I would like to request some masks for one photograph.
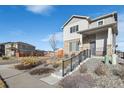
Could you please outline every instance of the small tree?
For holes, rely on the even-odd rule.
[[[54,34],[50,37],[49,42],[50,43],[52,50],[53,48],[54,54],[54,59],[55,57],[55,52],[57,48],[57,42],[56,35]]]

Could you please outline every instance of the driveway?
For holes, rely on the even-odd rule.
[[[5,81],[6,81],[7,85],[11,88],[54,88],[55,86],[50,85],[32,76],[26,71],[22,71],[14,69],[13,65],[15,64],[9,64],[7,65],[0,65],[0,74]]]

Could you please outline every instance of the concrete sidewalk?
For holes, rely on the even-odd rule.
[[[12,65],[0,65],[0,75],[3,77],[7,84],[10,88],[51,88],[56,87],[51,85],[50,85],[36,78],[35,78],[28,73],[28,72],[17,70],[13,68],[12,69]]]

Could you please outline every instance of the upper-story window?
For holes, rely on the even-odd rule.
[[[99,20],[101,21],[98,21],[98,26],[104,25],[103,24],[103,20]]]
[[[79,26],[77,25],[70,28],[70,33],[71,33],[75,32],[79,30]]]

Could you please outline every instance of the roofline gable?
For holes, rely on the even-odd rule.
[[[89,21],[90,20],[88,16],[84,16],[76,15],[72,15],[61,28],[63,29],[73,18],[85,19]]]

